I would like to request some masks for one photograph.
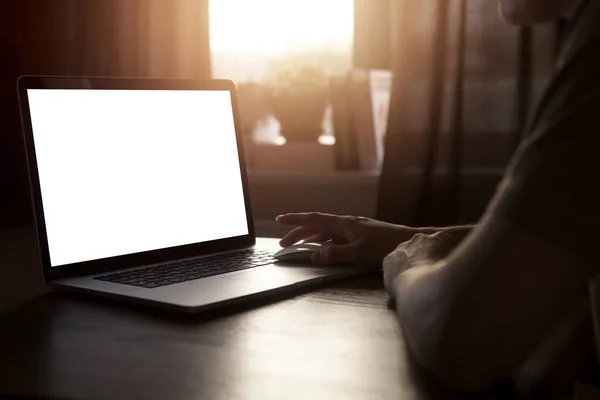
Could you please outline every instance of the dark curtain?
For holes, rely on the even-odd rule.
[[[475,222],[484,210],[520,137],[520,129],[525,122],[525,116],[551,74],[556,40],[555,25],[541,26],[534,29],[510,27],[499,17],[497,1],[463,0],[427,0],[416,2],[397,0],[395,4],[395,41],[392,62],[395,75],[384,163],[380,180],[377,218],[391,222],[418,225],[446,225]]]
[[[29,220],[29,196],[15,87],[17,76],[25,74],[198,78],[210,78],[210,66],[208,16],[208,0],[3,0],[0,4],[0,91],[0,194],[0,225],[23,224]]]

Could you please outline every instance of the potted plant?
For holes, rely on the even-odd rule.
[[[281,126],[281,135],[285,137],[287,142],[316,142],[322,133],[322,124],[328,100],[328,80],[326,72],[321,66],[303,65],[276,71],[270,102],[271,111]]]

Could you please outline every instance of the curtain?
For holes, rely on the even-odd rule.
[[[0,103],[2,107],[0,124],[0,225],[21,224],[29,220],[29,201],[25,162],[16,97],[15,83],[19,75],[32,74],[140,77],[206,78],[211,75],[208,21],[208,0],[3,0],[0,5],[2,37],[0,51]]]
[[[132,76],[181,77],[208,77],[210,73],[210,64],[208,40],[208,0],[106,0],[92,1],[70,0],[25,0],[20,3],[18,17],[20,24],[19,61],[23,72],[77,75]]]
[[[397,0],[395,4],[394,50],[392,58],[394,81],[384,163],[379,185],[377,215],[379,219],[397,223],[420,225],[445,225],[475,222],[484,210],[520,137],[520,128],[525,124],[525,116],[551,75],[556,41],[555,25],[542,26],[534,29],[511,27],[499,17],[497,1],[463,0],[426,0],[415,2]]]

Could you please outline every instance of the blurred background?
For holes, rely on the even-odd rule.
[[[511,28],[500,19],[495,0],[230,0],[52,0],[3,0],[0,4],[0,225],[27,225],[31,221],[28,186],[15,86],[18,75],[34,74],[232,79],[237,84],[245,155],[258,235],[279,235],[283,232],[271,221],[278,213],[311,210],[368,216],[405,224],[442,225],[475,222],[484,210],[518,141],[528,113],[553,71],[553,63],[564,21],[534,28]]]

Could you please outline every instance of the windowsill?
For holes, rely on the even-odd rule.
[[[376,170],[368,171],[324,171],[320,172],[314,171],[266,171],[264,170],[258,171],[248,170],[248,180],[254,184],[304,184],[308,183],[321,185],[325,184],[344,185],[352,184],[357,185],[369,185],[377,183],[381,172]]]
[[[318,211],[336,214],[360,215],[373,218],[375,214],[379,171],[329,171],[325,172],[301,171],[255,171],[249,170],[248,175],[249,191],[255,220],[273,221],[277,215],[290,212]]]
[[[248,170],[248,180],[255,183],[274,183],[293,184],[297,183],[328,184],[342,185],[346,184],[369,185],[378,182],[380,175],[380,170],[348,171],[339,170],[337,171],[321,171],[261,170]],[[474,176],[502,176],[506,169],[499,167],[467,167],[462,169],[461,175],[469,177]],[[436,176],[445,176],[451,174],[450,168],[438,167],[435,171]],[[405,174],[417,176],[421,174],[421,168],[418,167],[406,168]]]
[[[278,236],[286,231],[275,224],[274,219],[277,215],[290,212],[301,212],[316,211],[347,215],[358,215],[375,218],[376,214],[379,178],[379,171],[330,171],[324,172],[302,171],[255,171],[249,170],[248,177],[251,201],[258,235]],[[465,200],[460,215],[469,222],[478,219],[503,174],[503,168],[491,167],[470,167],[463,169],[461,176],[461,194]],[[420,168],[411,168],[406,171],[405,190],[416,190],[420,181]],[[437,168],[435,172],[438,179],[447,179],[451,172],[446,168]],[[410,213],[410,208],[406,208],[405,212]]]

